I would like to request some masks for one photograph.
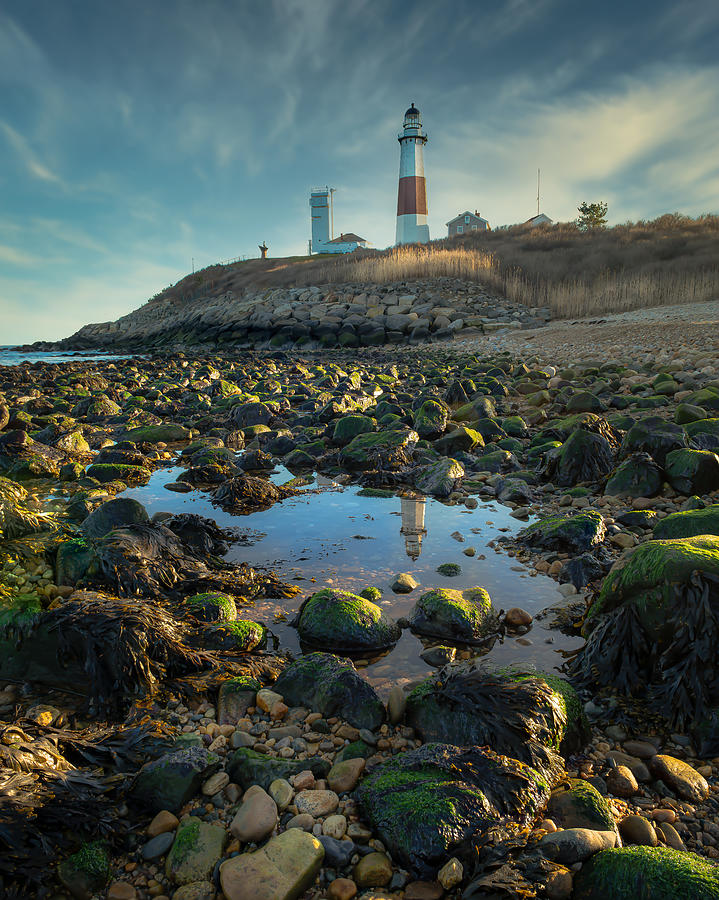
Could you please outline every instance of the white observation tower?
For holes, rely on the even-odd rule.
[[[423,147],[428,137],[423,133],[420,113],[413,103],[405,114],[402,133],[397,136],[401,145],[396,234],[396,244],[427,243],[429,239],[429,230],[427,222],[427,205],[423,158]]]

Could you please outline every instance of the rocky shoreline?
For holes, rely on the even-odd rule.
[[[218,348],[295,349],[304,352],[321,348],[375,347],[388,344],[422,343],[511,329],[539,327],[551,319],[549,309],[530,308],[489,295],[479,284],[449,278],[423,282],[403,282],[389,285],[357,284],[268,289],[260,292],[249,291],[239,295],[230,290],[223,291],[221,279],[213,283],[212,293],[200,293],[189,302],[166,297],[153,300],[117,321],[87,325],[71,336],[53,344],[41,342],[30,346],[34,349],[82,350],[165,349],[176,347],[184,349]]]
[[[328,337],[323,351],[202,351],[128,359],[29,364],[0,370],[0,840],[6,849],[0,884],[19,895],[125,898],[374,898],[711,898],[719,896],[719,737],[713,655],[719,606],[719,347],[676,344],[660,354],[631,353],[595,360],[589,352],[553,365],[483,344],[482,356],[466,342],[334,351]],[[294,622],[309,651],[296,659],[268,646],[267,629],[251,620],[251,599],[297,594],[281,575],[225,561],[237,534],[193,513],[154,516],[122,494],[174,460],[183,468],[171,491],[203,490],[222,509],[249,516],[301,490],[312,470],[378,491],[408,490],[472,509],[485,500],[499,501],[526,527],[510,540],[497,532],[488,547],[526,561],[531,574],[557,578],[566,602],[540,615],[587,639],[561,673],[492,667],[491,646],[505,633],[531,636],[532,619],[520,605],[501,615],[486,590],[415,589],[408,571],[401,589],[416,590],[413,613],[397,623],[383,612],[378,589],[317,591],[307,596]],[[408,628],[427,637],[437,668],[433,676],[380,698],[363,676],[361,660],[383,652]],[[280,462],[297,477],[280,487],[267,477]],[[439,339],[446,326],[437,314],[428,326]],[[293,313],[314,300],[298,291]],[[77,820],[78,791],[88,814]]]

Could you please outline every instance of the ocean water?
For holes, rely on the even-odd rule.
[[[12,366],[27,362],[36,362],[59,363],[82,360],[109,360],[123,358],[128,358],[130,354],[123,355],[90,353],[71,351],[25,351],[17,350],[10,346],[0,346],[0,366]]]

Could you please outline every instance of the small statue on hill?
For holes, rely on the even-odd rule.
[[[258,245],[261,252],[261,259],[264,259],[263,260],[267,258],[267,254],[268,248],[265,241],[264,240],[262,245]]]

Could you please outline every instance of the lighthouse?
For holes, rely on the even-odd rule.
[[[400,163],[396,233],[396,244],[425,243],[429,242],[429,230],[427,222],[426,182],[424,174],[423,155],[423,147],[428,137],[423,133],[420,113],[413,103],[405,114],[402,133],[397,136],[400,146]]]

